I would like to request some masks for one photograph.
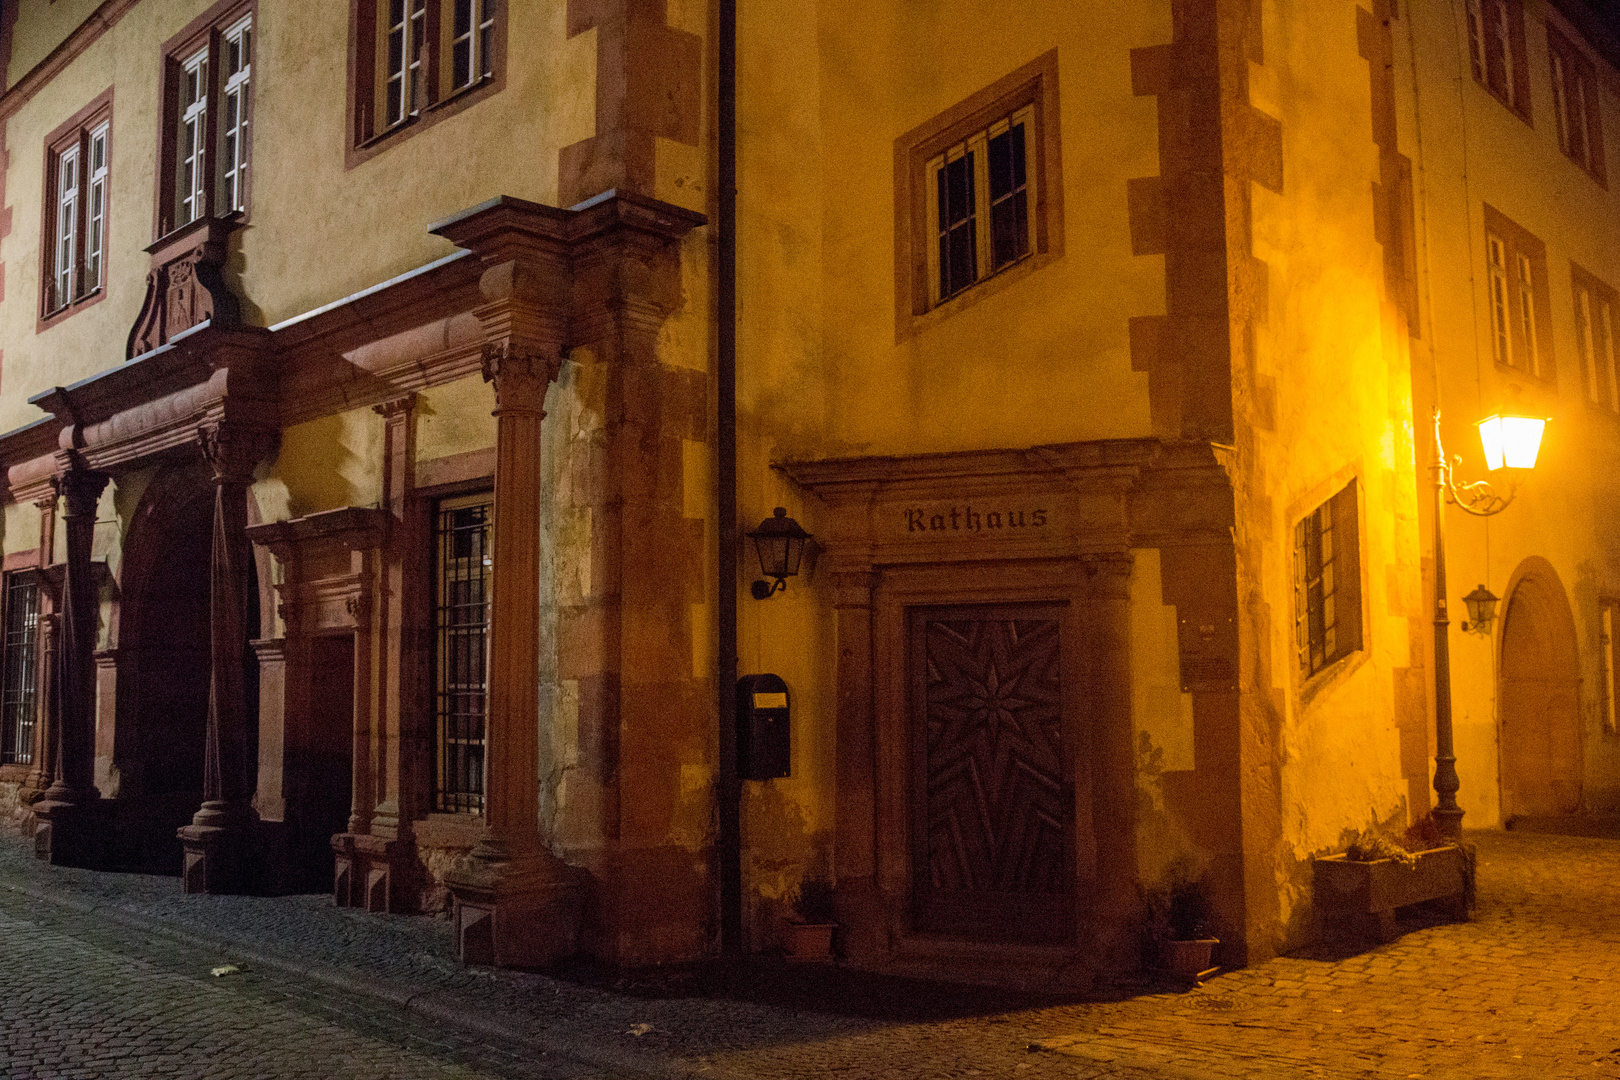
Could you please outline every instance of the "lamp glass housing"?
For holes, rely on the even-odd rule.
[[[1470,624],[1469,629],[1477,629],[1481,631],[1488,629],[1494,618],[1495,607],[1500,598],[1488,590],[1484,585],[1480,584],[1470,593],[1463,597]]]
[[[777,507],[774,516],[762,522],[759,528],[747,534],[754,541],[762,572],[765,576],[780,580],[798,574],[806,541],[810,536],[795,520],[786,516],[785,508]]]
[[[1478,422],[1478,427],[1488,471],[1495,471],[1502,468],[1530,469],[1536,464],[1546,419],[1518,416],[1493,415]]]

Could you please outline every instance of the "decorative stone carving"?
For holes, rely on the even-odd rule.
[[[228,237],[237,225],[234,218],[205,218],[179,229],[145,249],[153,256],[144,302],[130,335],[126,351],[128,358],[144,354],[165,344],[170,338],[205,321],[220,327],[241,326],[240,304],[224,283],[223,269],[228,253]]]
[[[544,416],[544,402],[547,386],[559,376],[562,360],[560,353],[546,350],[523,350],[509,343],[485,345],[482,357],[483,380],[494,383],[498,408],[503,411],[516,410],[536,411]]]

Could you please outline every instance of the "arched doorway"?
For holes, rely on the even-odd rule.
[[[125,847],[133,863],[146,870],[179,873],[182,851],[175,830],[189,822],[203,800],[203,774],[211,669],[210,600],[214,491],[211,475],[199,465],[161,472],[144,492],[127,537],[120,583],[118,719],[124,763]],[[256,568],[250,559],[243,652],[249,713],[249,746],[257,746],[258,662],[247,642],[259,628],[259,598]]]
[[[1500,731],[1500,780],[1503,818],[1571,814],[1581,809],[1581,741],[1578,655],[1574,619],[1564,590],[1553,567],[1543,559],[1533,557],[1520,566],[1509,594],[1503,619],[1498,704]]]

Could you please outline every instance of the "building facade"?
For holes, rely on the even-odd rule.
[[[935,5],[607,0],[102,0],[9,0],[0,6],[0,463],[5,470],[0,802],[51,861],[174,871],[187,891],[320,888],[369,911],[452,911],[464,959],[529,966],[578,950],[622,964],[771,948],[796,889],[830,885],[846,957],[863,964],[961,972],[1062,970],[1084,979],[1133,965],[1152,896],[1187,876],[1211,899],[1225,963],[1266,956],[1312,937],[1311,861],[1364,827],[1403,828],[1430,811],[1435,743],[1433,413],[1465,479],[1487,475],[1471,423],[1495,412],[1549,417],[1543,459],[1499,517],[1449,520],[1449,606],[1478,582],[1503,598],[1494,622],[1446,629],[1465,824],[1613,809],[1620,798],[1611,623],[1620,592],[1620,528],[1602,510],[1620,430],[1612,325],[1620,234],[1603,115],[1620,116],[1620,43],[1581,0],[1174,0],[1116,5]],[[759,600],[750,531],[779,506],[813,535],[800,572]],[[735,737],[757,706],[787,709],[788,776],[739,780]],[[787,693],[737,696],[734,677],[769,673]]]

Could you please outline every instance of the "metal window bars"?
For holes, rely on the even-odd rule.
[[[487,705],[492,502],[487,495],[443,501],[439,505],[435,530],[436,566],[434,622],[435,744],[434,809],[444,812],[478,813],[483,811],[486,709]]]

